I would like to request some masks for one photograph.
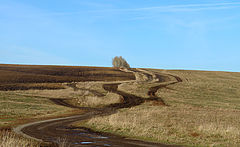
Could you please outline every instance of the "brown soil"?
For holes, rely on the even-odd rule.
[[[64,87],[60,83],[68,82],[72,82],[95,81],[109,81],[134,80],[135,76],[131,73],[127,73],[119,70],[117,68],[107,67],[94,67],[72,66],[57,66],[35,65],[18,65],[0,64],[0,90],[16,90],[39,89],[60,89]]]
[[[147,99],[123,92],[118,90],[118,85],[121,83],[108,84],[104,84],[103,87],[106,91],[116,93],[122,96],[123,100],[121,103],[111,104],[102,108],[84,108],[86,111],[86,113],[81,115],[76,115],[68,118],[56,119],[38,122],[25,125],[20,129],[23,133],[27,135],[44,141],[45,142],[49,142],[58,143],[59,138],[64,138],[68,142],[70,146],[147,146],[176,146],[174,145],[166,145],[158,143],[146,142],[137,140],[129,139],[120,136],[112,135],[114,134],[96,132],[88,128],[80,127],[71,127],[71,124],[77,121],[83,121],[93,117],[99,117],[116,113],[118,109],[134,107],[143,103],[146,101],[151,101],[160,102],[166,105],[164,101],[160,98],[156,97],[155,94],[159,88],[163,88],[171,84],[175,84],[175,83],[181,82],[181,78],[176,77],[176,82],[175,81],[169,84],[167,84],[150,88],[148,93],[151,98]],[[68,104],[65,100],[61,99],[51,99],[55,104],[62,105],[67,107],[76,108],[82,108]],[[71,86],[77,90],[76,85],[72,84]],[[162,77],[159,74],[158,77]]]
[[[0,85],[0,90],[3,91],[7,91],[24,90],[34,89],[41,90],[46,90],[44,89],[51,90],[62,89],[66,88],[61,84],[63,83],[13,83],[7,84],[5,83]]]

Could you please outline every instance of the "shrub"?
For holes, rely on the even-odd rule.
[[[117,56],[113,58],[112,61],[113,67],[124,68],[130,68],[130,67],[126,60],[121,56],[117,57],[119,56]]]

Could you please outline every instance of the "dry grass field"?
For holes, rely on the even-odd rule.
[[[176,75],[181,78],[183,82],[168,86],[157,91],[156,95],[164,100],[167,106],[157,105],[153,102],[149,101],[135,107],[122,109],[115,114],[108,116],[93,118],[83,123],[76,123],[73,125],[84,125],[95,129],[95,130],[115,133],[133,138],[169,144],[178,144],[186,146],[240,146],[240,73],[200,71],[184,71],[147,69],[150,73],[156,73],[166,76],[166,74]],[[113,68],[85,67],[55,66],[38,66],[16,65],[0,65],[0,138],[1,142],[0,146],[4,146],[20,142],[28,146],[39,146],[40,143],[13,134],[10,129],[6,132],[4,128],[10,128],[19,124],[44,119],[65,116],[75,113],[82,113],[74,109],[58,105],[51,101],[52,98],[63,99],[71,105],[89,107],[100,107],[115,103],[119,103],[122,98],[118,95],[104,90],[102,86],[108,81],[129,80],[135,80],[134,73],[126,73]],[[146,78],[143,74],[135,73],[137,79],[144,79],[139,81],[124,83],[119,86],[118,90],[138,96],[147,99],[149,98],[148,91],[150,87],[156,86],[167,83],[174,79],[173,77],[164,77],[168,80],[164,83],[144,82]]]
[[[93,118],[86,122],[85,125],[99,131],[102,131],[115,133],[133,138],[154,141],[169,144],[178,144],[186,146],[240,146],[240,80],[240,73],[221,72],[199,71],[185,71],[161,70],[147,69],[150,71],[156,73],[162,73],[176,75],[182,78],[183,82],[168,86],[168,87],[158,90],[157,96],[162,98],[169,106],[163,106],[155,105],[151,102],[146,102],[139,106],[131,108],[121,109],[118,113],[108,116]],[[125,92],[148,98],[147,93],[149,87],[157,85],[154,83],[150,83],[146,84],[139,82],[120,85],[119,89]]]

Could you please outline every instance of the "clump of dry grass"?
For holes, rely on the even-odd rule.
[[[39,142],[29,139],[24,138],[13,133],[9,131],[0,131],[0,147],[40,147],[40,142]]]
[[[144,81],[148,80],[148,77],[144,74],[140,72],[134,72],[135,78],[136,76],[136,81]]]
[[[25,138],[12,132],[13,131],[5,130],[1,130],[0,133],[0,147],[40,147],[44,146],[59,147],[70,147],[70,145],[65,138],[58,138],[56,141],[56,143],[47,143],[36,141],[32,139]]]
[[[87,91],[85,90],[89,91],[89,90],[96,93],[100,93],[104,95],[107,94],[107,91],[104,90],[102,86],[103,86],[104,82],[79,82],[78,84],[77,82],[77,87],[81,90]]]
[[[57,141],[58,147],[70,147],[70,142],[69,144],[65,138],[58,138]]]
[[[75,100],[79,106],[96,107],[103,106],[115,103],[119,103],[121,101],[121,97],[119,95],[112,93],[107,93],[105,96],[101,97],[93,96],[89,95],[89,92],[85,92],[82,96],[76,99]]]

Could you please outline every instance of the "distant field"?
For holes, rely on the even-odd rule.
[[[0,64],[0,90],[12,90],[43,89],[59,89],[64,88],[60,83],[69,82],[73,82],[96,81],[110,81],[125,80],[136,79],[132,73],[126,73],[119,70],[115,68],[101,67],[91,67],[69,66],[56,66],[34,65],[16,65]]]

